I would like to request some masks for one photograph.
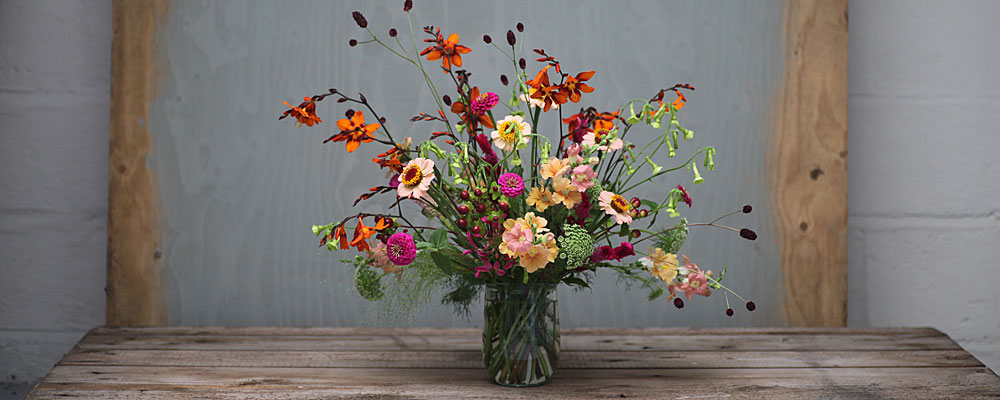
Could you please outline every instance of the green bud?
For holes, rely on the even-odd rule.
[[[693,139],[694,133],[692,130],[681,128],[683,130],[684,134],[684,138],[685,140],[689,140]]]
[[[714,162],[713,158],[715,153],[715,149],[711,147],[710,147],[706,150],[706,154],[704,164],[710,171],[714,171]]]
[[[545,141],[541,146],[541,158],[542,160],[546,160],[549,158],[549,154],[551,149],[551,143],[547,141]]]
[[[631,124],[629,125],[634,124],[640,121],[640,119],[636,114],[634,110],[634,103],[630,102],[630,104],[629,104],[631,116],[627,119],[626,123]]]
[[[704,179],[700,174],[697,168],[696,164],[691,164],[692,169],[695,176],[694,180],[693,181],[694,184],[699,184],[705,181],[704,180]]]
[[[655,174],[654,175],[662,170],[662,167],[656,164],[651,160],[649,156],[646,156],[646,161],[652,168],[652,174]]]

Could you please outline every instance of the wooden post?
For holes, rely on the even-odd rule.
[[[159,266],[156,186],[153,174],[146,167],[146,158],[151,149],[151,136],[147,128],[149,102],[154,98],[157,82],[154,72],[154,43],[157,23],[166,13],[166,3],[158,0],[114,0],[113,5],[113,29],[109,176],[107,299],[106,322],[112,326],[144,326],[165,324],[167,312],[163,297],[163,285]]]
[[[785,291],[784,312],[790,326],[846,326],[847,220],[847,93],[848,24],[846,0],[802,0],[786,2],[784,11],[785,71],[772,146],[774,213],[778,230]]]

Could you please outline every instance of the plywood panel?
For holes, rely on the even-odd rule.
[[[793,325],[812,326],[846,326],[847,313],[847,84],[847,0],[787,1],[785,9],[785,74],[775,130],[772,160],[775,185],[774,202],[782,269],[784,274],[784,311],[788,322]]]
[[[160,258],[161,254],[157,248],[160,236],[158,217],[157,183],[154,172],[147,167],[147,157],[152,149],[151,133],[147,127],[149,105],[156,95],[159,80],[155,72],[158,64],[154,56],[156,28],[168,12],[166,3],[158,0],[126,1],[113,1],[113,32],[109,178],[107,301],[106,322],[113,326],[159,325],[167,321],[167,312],[164,296]]]
[[[366,322],[367,303],[352,292],[352,269],[336,261],[344,254],[329,255],[317,249],[308,226],[347,216],[356,195],[384,177],[368,160],[380,150],[370,145],[348,156],[342,146],[320,144],[345,108],[322,103],[318,113],[328,122],[319,128],[299,129],[275,118],[285,102],[334,87],[346,92],[363,91],[396,132],[422,139],[434,129],[408,123],[408,118],[434,103],[416,71],[373,46],[347,47],[348,38],[365,38],[350,19],[350,11],[363,10],[375,32],[407,27],[399,3],[309,2],[294,3],[218,1],[175,3],[156,32],[156,64],[163,71],[160,89],[148,106],[148,129],[152,134],[148,165],[156,176],[156,254],[162,255],[165,300],[171,324],[349,326]],[[474,52],[462,57],[477,86],[502,93],[497,75],[509,72],[500,55],[479,39],[484,32],[499,38],[518,21],[526,23],[525,46],[546,48],[572,70],[595,69],[595,92],[583,102],[607,110],[627,99],[648,97],[659,87],[688,81],[697,87],[681,117],[685,126],[696,131],[695,140],[682,143],[681,155],[704,145],[717,146],[716,172],[706,174],[706,184],[691,185],[691,176],[676,175],[643,189],[650,195],[680,183],[690,187],[696,206],[683,212],[692,221],[710,220],[723,211],[754,203],[756,212],[733,223],[756,228],[761,239],[750,243],[724,231],[695,230],[682,252],[714,270],[729,265],[728,283],[756,300],[758,311],[725,318],[722,296],[691,302],[681,311],[664,302],[647,303],[644,293],[626,291],[611,274],[601,275],[593,291],[560,293],[562,321],[565,326],[692,326],[785,324],[777,211],[771,205],[772,180],[766,161],[775,110],[773,98],[782,90],[785,70],[782,2],[774,0],[748,2],[671,2],[647,1],[578,3],[573,1],[500,3],[483,1],[417,3],[413,13],[416,25],[441,25],[446,32],[458,32]],[[403,325],[479,326],[478,312],[468,321],[435,304]],[[551,116],[535,129],[549,134],[559,129]],[[361,211],[376,211],[389,204],[374,202],[361,206]],[[637,143],[657,133],[633,131]],[[445,76],[435,76],[444,87]]]

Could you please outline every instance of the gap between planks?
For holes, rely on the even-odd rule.
[[[565,335],[561,338],[564,351],[688,351],[797,351],[801,352],[820,351],[938,350],[961,350],[960,346],[945,335],[891,335],[711,335],[647,336],[611,336]],[[481,338],[477,335],[445,336],[437,335],[361,336],[248,336],[193,335],[171,336],[87,334],[76,347],[85,350],[244,350],[267,351],[467,351],[481,350]]]
[[[814,368],[955,367],[983,367],[980,362],[964,350],[946,350],[942,351],[875,351],[855,352],[833,351],[800,352],[788,351],[768,351],[720,352],[716,351],[682,352],[641,351],[637,352],[594,352],[574,351],[562,352],[559,362],[560,369],[618,368],[641,369]],[[393,352],[375,351],[221,351],[153,350],[83,350],[76,347],[58,364],[64,366],[151,366],[176,367],[341,368],[421,368],[454,369],[477,368],[483,364],[481,351],[427,351],[419,352],[397,351]]]
[[[461,336],[481,334],[481,328],[421,328],[342,327],[105,327],[98,327],[91,330],[90,334],[130,334],[180,336],[184,335],[263,336],[383,336],[414,335]],[[564,328],[560,331],[565,335],[649,336],[676,335],[768,335],[776,334],[791,335],[814,335],[818,334],[831,335],[880,335],[887,336],[908,335],[945,336],[939,330],[929,327],[903,328],[798,328]]]

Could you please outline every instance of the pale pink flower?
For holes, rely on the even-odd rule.
[[[571,174],[572,184],[579,192],[584,192],[595,184],[593,180],[597,175],[596,173],[590,165],[579,165],[573,169]]]
[[[570,157],[575,157],[579,156],[582,151],[582,147],[578,143],[574,143],[568,147],[567,152],[567,156]]]
[[[517,257],[527,252],[531,246],[534,239],[534,233],[532,228],[520,221],[508,219],[504,224],[506,229],[502,235],[502,241],[499,246],[500,252],[511,257]]]
[[[592,147],[597,147],[598,150],[603,151],[612,151],[622,149],[624,141],[616,136],[615,136],[609,145],[600,145],[599,141],[603,141],[603,140],[608,134],[603,135],[604,137],[600,138],[596,137],[595,132],[589,132],[584,135],[582,144]]]

